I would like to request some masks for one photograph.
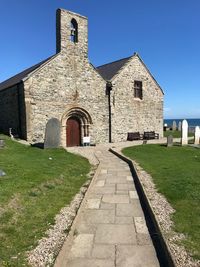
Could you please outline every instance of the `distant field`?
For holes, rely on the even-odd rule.
[[[176,211],[172,218],[175,224],[175,229],[177,232],[184,233],[187,238],[184,242],[186,248],[194,258],[200,259],[200,149],[189,147],[174,146],[169,148],[163,145],[145,145],[141,146],[136,146],[123,149],[123,153],[127,156],[137,161],[147,172],[151,174],[158,190],[165,196]]]
[[[51,149],[43,150],[36,148],[25,146],[11,140],[7,137],[3,136],[6,140],[6,147],[0,150],[0,169],[3,169],[7,175],[0,178],[0,266],[10,266],[15,267],[27,266],[25,259],[24,253],[36,245],[38,240],[43,236],[45,231],[48,229],[50,224],[54,223],[54,218],[63,206],[69,204],[73,197],[87,179],[87,174],[90,170],[90,165],[87,160],[79,156],[67,152],[63,149]]]

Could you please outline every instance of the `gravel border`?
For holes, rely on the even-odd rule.
[[[94,167],[91,172],[87,175],[91,177],[80,189],[79,193],[76,194],[74,198],[69,205],[61,209],[60,213],[56,215],[55,220],[55,224],[51,226],[45,233],[46,237],[43,237],[38,243],[37,247],[32,250],[27,252],[27,259],[29,264],[34,267],[48,267],[53,266],[57,256],[61,249],[67,237],[77,213],[80,206],[89,186],[94,175]]]
[[[165,197],[162,194],[158,193],[152,178],[151,175],[141,168],[139,164],[136,161],[132,160],[134,166],[141,182],[146,195],[150,203],[155,215],[156,219],[163,234],[165,240],[168,246],[174,261],[177,267],[200,267],[200,260],[194,260],[189,254],[183,246],[177,243],[185,239],[184,234],[180,234],[174,231],[173,228],[174,225],[171,219],[172,215],[175,211],[167,201]]]

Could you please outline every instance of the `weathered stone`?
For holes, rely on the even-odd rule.
[[[132,216],[141,217],[143,216],[143,212],[140,204],[138,200],[134,200],[133,203],[125,204],[117,204],[116,215],[117,216]]]
[[[113,259],[114,261],[115,257],[115,246],[113,245],[103,245],[95,244],[92,251],[92,256],[93,258],[104,259]]]
[[[146,234],[150,233],[148,231],[147,225],[146,227],[146,222],[144,217],[134,217],[134,221],[136,229],[136,232],[142,234]]]
[[[181,131],[182,126],[182,122],[180,121],[179,120],[178,127],[178,131]]]
[[[195,127],[195,131],[194,144],[198,145],[199,143],[200,145],[200,130],[199,126],[197,126]]]
[[[106,203],[129,203],[129,199],[128,195],[104,195],[102,201]]]
[[[182,133],[181,144],[183,145],[187,145],[188,143],[188,125],[187,120],[183,120],[182,123]]]
[[[100,199],[88,199],[86,203],[86,208],[89,209],[99,209],[100,205],[100,201],[101,203]]]
[[[75,239],[69,255],[69,258],[77,257],[79,258],[86,257],[90,256],[92,248],[94,235],[92,234],[79,234]]]
[[[51,118],[47,123],[46,125],[45,136],[44,144],[44,148],[58,148],[60,145],[60,139],[61,125],[59,120],[55,118]]]
[[[118,225],[118,224],[113,225],[109,224],[101,224],[103,225],[99,225],[97,228],[95,239],[95,243],[118,244],[136,244],[136,235],[134,227],[132,224],[123,225],[121,224]]]
[[[139,199],[137,192],[138,191],[129,191],[129,195],[130,199]]]
[[[116,262],[116,266],[125,267],[137,267],[141,266],[148,267],[159,267],[160,265],[156,256],[156,254],[152,246],[145,246],[125,245],[118,245],[117,248],[117,253],[116,258],[117,256]]]
[[[38,68],[28,74],[23,82],[8,88],[0,88],[6,90],[0,90],[0,131],[8,133],[8,128],[12,127],[14,133],[32,143],[44,143],[46,122],[52,118],[59,118],[61,125],[61,145],[65,147],[67,142],[67,135],[68,119],[75,118],[80,122],[80,137],[90,136],[91,143],[105,143],[109,142],[109,119],[108,96],[106,93],[106,78],[104,78],[97,72],[101,70],[93,67],[88,60],[88,22],[87,18],[75,13],[64,10],[57,10],[57,38],[56,43],[57,49],[57,53],[49,59],[38,65]],[[111,101],[112,119],[112,142],[126,141],[128,132],[135,132],[154,131],[158,133],[161,138],[163,135],[163,93],[160,87],[143,63],[138,54],[134,54],[133,56],[126,60],[126,63],[112,79],[112,89],[110,97]],[[75,43],[71,41],[71,30],[70,26],[72,19],[75,19],[78,25],[78,42]],[[142,99],[134,96],[134,84],[136,80],[142,82]]]
[[[175,120],[174,119],[172,126],[172,130],[175,131],[177,130],[177,124]]]
[[[5,145],[5,141],[1,139],[0,140],[0,150],[2,147],[3,149]]]
[[[170,135],[168,136],[167,137],[167,146],[169,147],[173,146],[173,137],[174,136]]]
[[[2,170],[0,170],[0,177],[5,176],[7,174]]]

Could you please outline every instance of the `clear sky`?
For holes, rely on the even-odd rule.
[[[200,118],[200,0],[89,0],[0,0],[0,82],[54,54],[56,49],[55,40],[55,13],[57,8],[64,8],[88,17],[89,21],[89,59],[96,66],[132,55],[134,52],[138,52],[141,57],[165,92],[164,113],[166,118]]]

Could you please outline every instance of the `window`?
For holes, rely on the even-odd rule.
[[[134,97],[137,98],[142,99],[143,98],[142,89],[142,82],[140,81],[134,81]]]
[[[73,43],[77,43],[78,41],[78,25],[76,20],[74,19],[72,19],[71,22],[71,32],[70,39]]]

